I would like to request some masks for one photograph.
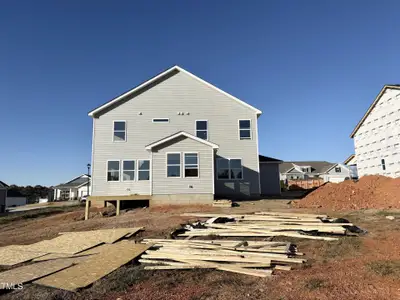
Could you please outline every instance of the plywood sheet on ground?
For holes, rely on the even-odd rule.
[[[101,252],[93,257],[87,259],[81,263],[70,268],[61,271],[36,281],[34,283],[42,285],[71,291],[88,286],[89,285],[98,280],[122,266],[141,254],[148,249],[152,245],[146,244],[137,244],[127,241],[123,241],[109,245]]]
[[[16,268],[0,273],[0,289],[8,284],[15,285],[30,282],[34,280],[38,279],[42,277],[56,272],[67,268],[73,265],[73,262],[69,260],[61,260],[59,261],[54,261],[42,262]]]
[[[45,240],[31,245],[26,250],[37,252],[57,253],[68,254],[75,254],[94,247],[103,243],[112,243],[124,237],[126,234],[139,231],[143,228],[119,228],[115,229],[111,229],[77,232],[73,232],[65,233],[51,240]]]
[[[0,265],[5,265],[10,266],[28,261],[38,257],[43,256],[47,254],[47,252],[38,252],[24,251],[23,249],[27,248],[29,246],[21,246],[17,245],[15,246],[11,246],[1,247],[0,250]]]

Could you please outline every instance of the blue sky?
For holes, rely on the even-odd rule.
[[[87,112],[170,66],[176,64],[256,107],[264,112],[259,121],[260,153],[286,160],[324,160],[340,162],[353,152],[353,142],[348,136],[385,83],[399,83],[400,57],[400,40],[396,37],[400,24],[398,14],[400,3],[393,1],[307,1],[207,1],[22,1],[0,0],[0,113],[1,140],[0,145],[0,180],[21,185],[54,185],[86,172],[86,164],[91,160],[91,120]]]

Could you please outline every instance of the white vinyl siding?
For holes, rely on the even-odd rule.
[[[93,151],[93,196],[107,195],[148,194],[152,184],[153,190],[164,186],[164,182],[157,183],[161,179],[155,177],[155,170],[162,167],[162,177],[166,179],[166,158],[165,153],[160,162],[152,160],[150,152],[146,150],[145,146],[181,131],[190,133],[194,135],[196,120],[208,120],[208,139],[219,146],[216,156],[225,157],[237,157],[242,159],[244,181],[239,183],[246,185],[250,194],[259,194],[257,134],[257,116],[253,110],[234,101],[225,95],[197,81],[183,73],[177,73],[146,91],[104,113],[97,116],[94,120],[95,129]],[[147,181],[124,182],[107,184],[107,176],[106,161],[114,158],[125,159],[151,159],[151,180]],[[127,120],[126,143],[113,143],[110,137],[110,128],[113,120]],[[238,140],[238,119],[251,120],[252,132],[252,140]],[[209,147],[207,153],[203,154],[198,151],[200,144],[196,143],[191,149],[173,149],[168,151],[185,152],[199,152],[199,157],[201,161],[199,173],[201,180],[204,176],[203,163],[209,158],[212,151]],[[236,194],[241,191],[227,187],[226,181],[215,181],[215,195],[221,195]],[[153,124],[151,119],[156,118],[170,118],[170,123]],[[168,182],[174,181],[171,188],[167,187],[166,191],[177,192],[178,179],[172,178]],[[178,115],[177,112],[185,112],[185,115]],[[154,152],[153,155],[159,159],[158,154]],[[189,180],[199,180],[194,178],[185,178]],[[187,183],[182,189],[187,189]]]

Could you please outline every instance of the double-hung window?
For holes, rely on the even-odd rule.
[[[181,177],[181,154],[179,153],[167,153],[167,177]]]
[[[239,120],[239,139],[242,140],[250,140],[251,138],[251,120]]]
[[[209,139],[208,138],[208,121],[206,120],[197,120],[196,123],[196,136],[205,140]]]
[[[198,154],[196,153],[185,153],[184,156],[184,177],[199,177],[199,167]]]
[[[243,169],[241,159],[235,159],[219,158],[217,161],[217,178],[220,179],[226,179],[239,180],[243,179]]]
[[[138,179],[139,181],[144,180],[149,180],[150,178],[150,161],[148,160],[138,160]]]
[[[135,160],[124,160],[122,164],[123,168],[122,175],[122,180],[125,181],[133,181],[135,178]]]
[[[120,161],[118,160],[114,160],[116,161],[108,161],[107,166],[107,181],[119,181],[120,179]]]
[[[341,167],[335,167],[335,172],[337,173],[341,173]]]
[[[116,142],[122,141],[126,141],[126,122],[124,121],[114,121],[113,126],[113,141]]]

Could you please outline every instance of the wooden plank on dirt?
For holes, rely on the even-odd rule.
[[[35,252],[31,251],[27,251],[25,250],[29,249],[29,245],[9,245],[11,246],[1,247],[0,250],[0,265],[11,266],[21,263],[46,255],[49,252],[43,251],[41,252],[37,251]]]
[[[232,262],[258,263],[267,263],[271,261],[271,259],[264,257],[240,257],[220,255],[219,256],[215,255],[216,256],[200,255],[177,254],[163,253],[152,253],[150,254],[143,254],[141,258],[148,259],[170,259],[174,260],[178,259],[197,260],[211,261]]]
[[[73,262],[67,259],[54,262],[55,261],[42,262],[20,267],[5,271],[0,273],[0,289],[8,284],[15,285],[27,283],[40,278],[67,268],[72,266]]]
[[[89,285],[124,265],[147,250],[152,245],[146,244],[137,244],[127,241],[122,241],[117,243],[108,245],[108,247],[98,254],[85,260],[79,264],[41,279],[34,282],[36,284],[72,291],[85,287]]]

